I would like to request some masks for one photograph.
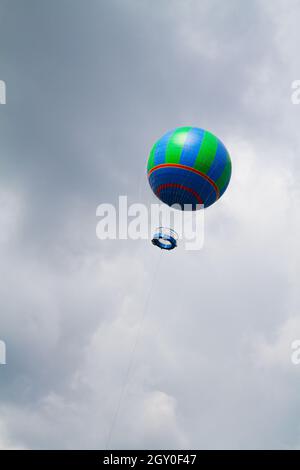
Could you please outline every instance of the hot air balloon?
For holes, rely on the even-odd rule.
[[[224,193],[229,183],[231,175],[231,159],[225,146],[217,137],[210,132],[196,127],[179,127],[164,134],[153,146],[149,156],[147,169],[149,183],[154,194],[164,203],[170,206],[176,205],[183,210],[195,210],[208,207],[215,203]],[[162,248],[156,240],[152,239],[153,243]],[[177,245],[172,241],[172,249]]]

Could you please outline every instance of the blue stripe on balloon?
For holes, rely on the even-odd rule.
[[[227,188],[229,184],[230,180],[230,177],[227,182],[223,187],[220,192],[220,197],[223,195]]]
[[[197,128],[193,128],[188,131],[183,147],[180,158],[180,163],[189,166],[194,167],[203,139],[204,134],[204,130]]]
[[[228,157],[227,151],[225,147],[222,142],[218,139],[218,144],[215,156],[212,164],[207,174],[213,181],[216,181],[221,175],[226,165]]]
[[[157,142],[155,150],[154,159],[154,166],[165,163],[167,146],[170,138],[174,132],[174,130],[172,130],[168,132]]]

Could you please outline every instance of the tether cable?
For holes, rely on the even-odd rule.
[[[162,250],[160,251],[157,262],[150,287],[148,293],[143,311],[139,324],[138,329],[130,356],[128,366],[124,378],[122,386],[117,404],[112,420],[107,439],[106,443],[105,450],[109,450],[109,446],[112,438],[114,429],[117,421],[124,396],[134,361],[134,357],[140,337],[143,328],[144,322],[149,305],[152,292],[155,282],[158,270],[162,256]]]

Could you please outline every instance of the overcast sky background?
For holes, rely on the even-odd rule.
[[[205,213],[205,242],[203,250],[190,252],[180,249],[163,254],[129,382],[111,440],[110,448],[193,448],[197,449],[300,448],[300,367],[291,363],[291,341],[300,337],[299,286],[300,270],[299,243],[300,107],[291,103],[291,82],[300,78],[300,2],[296,0],[265,1],[219,0],[0,0],[0,78],[7,84],[7,104],[0,107],[0,338],[7,344],[7,365],[0,367],[0,448],[104,448],[137,330],[159,253],[148,241],[99,241],[96,237],[96,207],[103,202],[116,203],[121,193],[136,201],[141,183],[143,198],[150,194],[144,174],[148,153],[153,143],[167,130],[184,124],[207,128],[225,142],[233,161],[232,182],[223,198]]]

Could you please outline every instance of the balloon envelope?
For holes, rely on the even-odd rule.
[[[224,193],[229,183],[231,175],[231,162],[229,154],[223,143],[218,138],[208,131],[195,127],[180,127],[166,133],[155,143],[149,155],[147,171],[150,185],[154,193],[161,201],[170,206],[178,204],[182,210],[186,204],[190,205],[189,209],[194,210],[199,208],[199,204],[208,207],[218,200]]]

